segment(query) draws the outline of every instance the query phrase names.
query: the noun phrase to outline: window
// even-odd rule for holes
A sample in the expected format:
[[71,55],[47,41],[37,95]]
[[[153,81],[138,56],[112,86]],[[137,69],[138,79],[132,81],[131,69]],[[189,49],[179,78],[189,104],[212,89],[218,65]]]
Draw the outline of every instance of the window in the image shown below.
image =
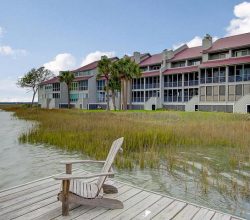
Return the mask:
[[52,90],[52,84],[48,84],[46,85],[45,86],[45,90]]
[[250,81],[250,64],[245,64],[244,67],[244,81]]
[[149,69],[151,71],[155,70],[159,70],[161,66],[162,65],[152,65],[154,66],[150,66]]
[[54,83],[52,84],[53,86],[53,91],[60,91],[60,83]]
[[78,94],[70,94],[70,102],[77,102],[78,100],[78,96],[79,98]]
[[97,98],[98,102],[105,102],[106,98],[105,99],[105,95],[106,97],[105,92],[101,92],[103,91],[97,93]]
[[105,80],[97,80],[97,90],[104,90],[105,84]]
[[209,54],[209,60],[221,59],[225,59],[227,56],[228,52],[222,52],[224,53],[219,53]]
[[212,91],[213,87],[211,86],[207,86],[206,89],[206,93],[207,101],[212,101]]
[[78,89],[78,82],[72,82],[70,88],[70,90],[74,90],[77,91]]
[[52,98],[57,99],[61,98],[60,97],[60,93],[53,93],[52,96]]
[[250,48],[245,48],[247,49],[242,49],[233,51],[233,56],[238,57],[250,55]]
[[171,66],[173,67],[171,68],[184,67],[186,62],[185,61],[181,61],[179,62],[173,62]]
[[195,66],[200,65],[201,61],[201,59],[197,59],[193,60],[189,60],[188,62],[188,66]]
[[79,90],[83,91],[84,90],[88,90],[88,80],[82,80],[84,81],[79,81]]
[[132,102],[144,102],[144,92],[142,91],[136,91],[132,92]]
[[140,70],[143,72],[148,71],[148,67],[146,66],[144,67],[140,67]]

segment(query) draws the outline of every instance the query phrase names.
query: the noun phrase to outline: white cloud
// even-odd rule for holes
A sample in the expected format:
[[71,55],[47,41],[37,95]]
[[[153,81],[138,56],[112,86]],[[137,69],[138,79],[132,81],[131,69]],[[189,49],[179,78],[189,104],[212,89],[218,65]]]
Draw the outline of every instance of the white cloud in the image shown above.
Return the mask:
[[96,52],[89,53],[82,61],[81,66],[82,66],[86,65],[90,63],[101,59],[102,58],[100,57],[105,55],[110,58],[110,57],[114,57],[115,56],[115,52],[112,51],[110,52],[94,51]]
[[17,87],[16,83],[17,81],[17,79],[9,78],[5,79],[0,79],[0,102],[30,102],[32,98],[32,92],[28,92],[27,89]]
[[75,58],[72,54],[68,53],[61,53],[63,54],[58,54],[53,60],[44,64],[44,66],[45,68],[50,70],[55,73],[59,73],[57,72],[65,70],[70,70],[75,67],[76,63],[76,59]]
[[13,49],[11,46],[7,45],[3,45],[1,46],[0,44],[0,55],[7,56],[11,56],[15,57],[18,56],[27,55],[27,51],[23,49]]
[[244,2],[239,4],[234,7],[234,14],[236,18],[235,18],[231,20],[229,25],[226,29],[227,33],[226,35],[228,36],[240,34],[248,32],[250,32],[250,2]]

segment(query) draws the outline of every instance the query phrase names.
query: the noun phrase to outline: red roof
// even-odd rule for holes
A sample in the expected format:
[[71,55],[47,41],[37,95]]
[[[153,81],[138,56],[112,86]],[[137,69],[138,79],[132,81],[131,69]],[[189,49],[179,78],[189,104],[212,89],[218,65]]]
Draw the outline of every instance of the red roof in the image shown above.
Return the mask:
[[[93,69],[97,68],[98,63],[100,60],[96,61],[95,61],[91,63],[81,67],[72,71],[73,72],[80,72],[89,70],[93,70]],[[113,60],[111,61],[119,59],[116,57],[114,57],[109,59]]]
[[244,57],[235,57],[227,59],[220,60],[216,60],[204,62],[199,66],[200,68],[211,67],[221,66],[237,64],[245,63],[249,63],[250,61],[250,56],[246,56]]
[[146,66],[156,64],[160,64],[162,61],[162,54],[160,53],[158,54],[151,55],[149,58],[147,58],[141,62],[140,63],[139,65],[142,66]]
[[41,85],[50,84],[59,82],[59,77],[54,77],[50,79],[42,82],[42,83],[39,84]]
[[199,47],[195,47],[187,48],[181,51],[174,56],[171,60],[171,61],[184,60],[188,59],[193,58],[201,57],[202,56],[201,51],[202,53],[202,46],[197,46]]
[[189,67],[184,67],[174,68],[168,69],[163,72],[164,75],[171,74],[183,73],[194,72],[198,72],[198,66],[191,66]]
[[159,76],[160,74],[160,72],[158,71],[149,71],[151,72],[146,72],[142,73],[142,77],[146,77],[155,76]]
[[212,46],[208,49],[203,52],[207,52],[218,51],[231,48],[235,48],[249,45],[250,47],[250,32],[248,33],[233,36],[225,37],[226,38],[221,38],[215,41]]

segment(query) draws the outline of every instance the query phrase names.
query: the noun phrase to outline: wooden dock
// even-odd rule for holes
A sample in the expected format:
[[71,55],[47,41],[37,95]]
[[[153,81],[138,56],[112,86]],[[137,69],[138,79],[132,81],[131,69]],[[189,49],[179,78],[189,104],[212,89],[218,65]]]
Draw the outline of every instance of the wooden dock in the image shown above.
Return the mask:
[[[124,204],[124,209],[110,210],[102,208],[96,208],[76,205],[70,206],[70,215],[66,217],[61,216],[61,202],[57,201],[57,195],[59,191],[60,181],[55,181],[52,176],[8,189],[0,191],[0,220],[17,219],[21,220],[38,219],[44,220],[51,219],[94,219],[98,220],[121,219],[159,219],[202,220],[237,220],[241,218],[203,207],[183,201],[154,192],[148,191],[138,187],[134,186],[113,179],[107,180],[118,188],[118,194],[108,195],[105,196],[120,199]],[[80,171],[78,170],[74,173],[88,173],[85,171]]]

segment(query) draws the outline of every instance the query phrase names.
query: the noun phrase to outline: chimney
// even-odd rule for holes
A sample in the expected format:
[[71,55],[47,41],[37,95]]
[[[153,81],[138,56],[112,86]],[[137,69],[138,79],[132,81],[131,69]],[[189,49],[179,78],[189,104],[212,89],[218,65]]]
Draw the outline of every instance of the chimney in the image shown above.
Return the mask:
[[206,34],[203,39],[202,42],[202,49],[205,50],[211,47],[212,45],[212,37],[208,34]]
[[141,55],[140,52],[135,52],[133,53],[134,59],[134,60],[138,65],[140,63],[140,59]]
[[167,66],[166,65],[167,60],[171,59],[172,57],[173,59],[174,54],[173,50],[168,50],[166,49],[162,51],[162,59],[163,67]]

